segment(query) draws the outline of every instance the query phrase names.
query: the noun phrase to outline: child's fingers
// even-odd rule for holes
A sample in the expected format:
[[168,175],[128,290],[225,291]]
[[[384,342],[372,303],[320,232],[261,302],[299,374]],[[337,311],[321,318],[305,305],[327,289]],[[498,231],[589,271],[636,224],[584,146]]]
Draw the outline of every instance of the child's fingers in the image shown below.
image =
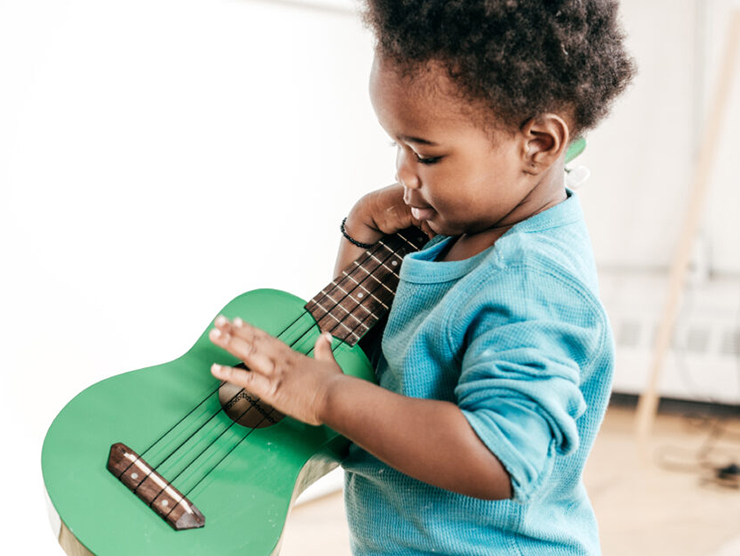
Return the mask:
[[238,321],[230,324],[219,323],[217,328],[212,329],[209,334],[211,341],[243,361],[250,370],[263,374],[272,374],[275,367],[275,362],[284,350],[291,351],[285,344],[270,336],[262,330],[242,322]]
[[219,329],[213,329],[210,334],[210,338],[215,344],[224,349],[244,362],[250,370],[263,374],[270,374],[274,368],[274,359],[266,353],[262,346],[258,345],[254,342],[246,341],[240,337],[222,333]]
[[226,334],[234,336],[237,335],[248,340],[256,336],[271,337],[270,335],[258,328],[244,322],[240,317],[236,317],[231,321],[222,315],[218,315],[214,321],[215,328]]
[[270,387],[269,381],[266,377],[248,370],[215,364],[211,366],[211,373],[215,378],[235,384],[244,388],[257,397],[264,398]]
[[331,333],[325,332],[318,337],[315,343],[314,351],[316,360],[321,361],[325,361],[329,360],[334,361],[334,356],[331,348],[332,344],[332,338]]
[[[226,317],[222,315],[218,315],[214,321],[215,328],[225,333],[231,334],[232,330],[232,324]],[[241,318],[237,321],[241,323]],[[233,319],[236,321],[238,319]]]

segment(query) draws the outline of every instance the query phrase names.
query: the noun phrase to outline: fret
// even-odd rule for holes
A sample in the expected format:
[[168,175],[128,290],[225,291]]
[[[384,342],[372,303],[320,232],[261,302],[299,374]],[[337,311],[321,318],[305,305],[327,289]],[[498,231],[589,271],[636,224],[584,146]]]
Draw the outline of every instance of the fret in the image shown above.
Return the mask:
[[[371,308],[372,312],[379,310],[388,311],[395,294],[395,289],[398,283],[399,278],[392,276],[383,278],[375,275],[377,274],[368,274],[364,268],[359,267],[352,269],[354,274],[348,274],[353,282],[361,284],[363,290],[369,294],[370,298],[362,298],[361,303]],[[364,277],[360,277],[358,270],[365,272]]]
[[[374,260],[378,262],[378,269],[382,268],[383,269],[388,271],[388,273],[398,278],[399,276],[394,272],[392,268],[391,268],[386,265],[384,260],[382,261],[376,257],[373,253],[371,256]],[[357,264],[357,261],[354,262]],[[363,268],[363,270],[367,270],[365,269]]]
[[377,282],[381,286],[387,290],[391,295],[395,295],[395,292],[385,284],[373,274],[363,267],[359,265],[356,260],[353,264],[357,265],[357,268],[364,271],[367,275],[368,278],[371,278]]
[[[391,248],[390,246],[383,242],[379,242],[379,245],[383,247],[391,253],[391,256],[396,256],[399,260],[399,261],[403,258],[398,256],[398,251]],[[395,267],[395,263],[394,261],[394,265]]]
[[[354,278],[347,270],[343,271],[342,276],[351,281],[354,285],[362,288],[366,294],[370,295],[371,299],[365,299],[361,291],[356,298],[351,294],[356,288],[355,286],[350,289],[344,288],[341,284],[346,283],[344,279],[333,282],[330,286],[322,290],[321,294],[312,300],[306,307],[312,311],[314,307],[321,295],[328,298],[331,294],[326,290],[331,290],[332,287],[340,289],[343,293],[347,294],[357,307],[361,307],[367,312],[374,312],[378,308],[369,302],[373,300],[380,304],[381,307],[387,311],[390,307],[386,302],[391,300],[394,294],[394,290],[390,288],[360,264],[354,271],[361,270],[365,273],[365,277],[359,281]],[[368,277],[373,278],[373,280],[387,291],[385,303],[376,293],[378,289],[370,290],[361,283]],[[331,307],[337,306],[337,302],[332,298]],[[356,260],[353,264],[359,264]],[[365,306],[370,304],[370,308]],[[397,277],[395,282],[397,285]]]
[[[315,313],[313,318],[317,318],[317,323],[322,331],[328,332],[332,334],[332,336],[343,339],[351,338],[354,343],[359,340],[361,336],[355,329],[346,324],[331,312],[324,309],[324,314],[319,319]],[[363,333],[369,329],[368,325],[364,325]],[[344,330],[337,330],[341,327]]]
[[[382,270],[381,266],[372,266],[366,261],[362,264],[355,260],[352,265],[344,270],[342,275],[356,284],[363,284],[365,291],[368,292],[375,291],[374,285],[371,284],[369,289],[365,282],[368,277],[377,274],[381,274]],[[341,284],[345,280],[340,280]]]
[[[361,282],[356,281],[351,275],[343,271],[344,276],[351,280],[368,295],[386,310],[389,310],[389,308],[383,301],[378,298],[369,290],[363,286]],[[365,296],[361,291],[357,295],[358,298],[361,299]]]
[[[419,246],[415,243],[409,240],[408,238],[401,234],[398,234],[398,238],[399,236],[407,245],[410,253],[418,250],[422,247]],[[423,237],[424,241],[426,242],[427,238]]]
[[[364,308],[368,313],[369,311],[368,309],[361,305],[363,298],[365,294],[363,292],[359,292],[355,295],[351,292],[354,290],[347,291],[341,286],[341,282],[335,283],[335,287],[341,291],[345,296],[345,297],[350,299],[354,302],[357,303],[358,307]],[[353,280],[356,285],[365,290],[368,294],[372,295],[372,293],[367,290],[359,283]],[[331,297],[330,294],[327,294],[328,297]]]
[[[339,318],[333,313],[322,308],[325,312],[322,317],[318,319],[318,323],[321,330],[327,331],[336,337],[340,337],[352,335],[358,335],[358,338],[368,330],[375,321],[370,324],[360,321],[358,321],[356,325],[350,326],[344,322],[344,320]],[[359,335],[357,330],[358,326],[364,328]],[[336,331],[340,326],[347,332]]]
[[[337,300],[328,292],[312,306],[312,310],[319,309],[330,312],[338,308],[342,310],[345,316],[351,316],[356,322],[362,322],[364,318],[373,313],[370,307],[365,304],[361,304],[361,302],[350,295],[344,295],[343,299]],[[358,312],[360,309],[362,312]]]
[[400,278],[399,271],[405,255],[422,247],[428,239],[421,231],[415,228],[410,228],[394,234],[386,236],[345,269],[332,283],[306,304],[305,308],[314,318],[322,331],[327,331],[352,346],[379,320],[389,311]]
[[[346,325],[345,323],[332,313],[327,311],[325,317],[329,317],[334,320],[337,324],[339,326],[341,326],[351,333],[353,332],[353,329]],[[360,321],[357,322],[361,325],[363,325],[364,324]]]
[[[364,290],[364,293],[369,295],[382,304],[384,302],[379,297],[375,295],[377,288],[373,289],[370,289],[364,284],[365,278],[356,279],[359,278],[357,270],[361,270],[365,273],[365,277],[371,276],[366,269],[359,267],[351,270],[345,269],[342,274],[345,278],[357,286]],[[388,310],[388,306],[384,307]],[[357,288],[354,286],[353,290]],[[393,291],[391,291],[392,295]]]
[[[367,312],[367,308],[362,307],[366,312],[365,318],[361,320],[355,317],[356,324],[353,326],[349,326],[345,323],[344,318],[340,319],[332,312],[334,308],[328,309],[320,305],[314,309],[313,315],[317,322],[321,330],[330,332],[334,336],[342,339],[346,336],[352,335],[357,337],[353,340],[357,340],[377,322],[378,318],[375,313]],[[336,329],[341,325],[347,333],[344,334]],[[360,332],[357,328],[361,328]],[[316,312],[319,310],[323,312]]]
[[[357,322],[361,324],[362,320],[350,310],[341,305],[342,301],[343,300],[337,301],[330,294],[326,294],[325,299],[329,299],[332,303],[332,307],[337,307],[341,309],[345,312],[347,316],[351,317]],[[354,300],[351,295],[346,292],[340,287],[337,284],[337,288],[341,290],[345,295],[345,299],[349,299],[355,302],[358,307],[362,307],[368,314],[372,313],[366,308],[361,306],[358,301]],[[329,312],[329,310],[322,306],[323,309]]]
[[396,274],[393,268],[388,267],[385,263],[390,259],[394,259],[390,262],[392,267],[399,267],[401,261],[406,252],[404,251],[399,253],[398,249],[394,249],[391,245],[381,241],[377,246],[386,250],[390,256],[382,260],[382,261],[376,257],[374,253],[368,253],[371,257],[379,263],[379,266],[382,266],[392,274]]

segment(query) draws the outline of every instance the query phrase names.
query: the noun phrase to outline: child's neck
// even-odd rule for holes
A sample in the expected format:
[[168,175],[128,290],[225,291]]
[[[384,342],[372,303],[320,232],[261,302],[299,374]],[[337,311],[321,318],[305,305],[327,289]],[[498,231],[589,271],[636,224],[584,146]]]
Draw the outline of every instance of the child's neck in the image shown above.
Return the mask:
[[522,207],[527,207],[516,220],[501,226],[495,226],[482,231],[470,234],[465,233],[452,240],[450,245],[438,260],[443,261],[455,261],[464,260],[474,256],[493,246],[497,240],[517,224],[564,201],[567,197],[563,179],[556,179],[540,185],[542,194],[526,200]]

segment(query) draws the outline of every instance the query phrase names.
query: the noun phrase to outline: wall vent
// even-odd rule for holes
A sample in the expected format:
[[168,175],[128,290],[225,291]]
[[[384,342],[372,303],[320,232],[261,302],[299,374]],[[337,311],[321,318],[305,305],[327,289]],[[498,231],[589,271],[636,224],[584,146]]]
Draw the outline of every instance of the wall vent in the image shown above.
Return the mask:
[[688,352],[696,354],[701,354],[709,351],[711,332],[709,326],[692,326],[686,333],[683,344],[684,349]]
[[[704,401],[708,399],[719,403],[740,404],[740,297],[738,293],[738,277],[716,277],[687,289],[666,357],[662,360],[663,368],[659,382],[659,391],[661,396]],[[647,386],[654,362],[654,351],[657,332],[663,317],[667,276],[663,274],[625,270],[601,274],[603,299],[612,323],[617,347],[613,389],[617,393],[640,394]]]
[[616,336],[616,341],[617,345],[625,347],[637,347],[640,343],[640,339],[642,327],[641,323],[636,320],[625,320],[620,323]]
[[740,357],[740,329],[730,329],[725,331],[721,345],[721,352],[725,355],[735,357]]

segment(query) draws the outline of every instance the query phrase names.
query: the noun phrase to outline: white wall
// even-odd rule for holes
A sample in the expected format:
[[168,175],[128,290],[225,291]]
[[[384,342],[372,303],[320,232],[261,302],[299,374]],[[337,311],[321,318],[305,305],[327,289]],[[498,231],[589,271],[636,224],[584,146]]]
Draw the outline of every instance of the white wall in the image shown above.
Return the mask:
[[[716,164],[710,185],[710,195],[708,203],[704,231],[710,247],[710,259],[717,272],[740,274],[740,219],[737,212],[740,207],[740,179],[736,165],[740,144],[740,138],[736,131],[740,125],[740,53],[738,53],[733,71],[731,95],[728,110],[723,124],[719,149],[716,153]],[[705,89],[703,106],[706,107],[714,92],[715,85],[718,79],[720,59],[723,54],[728,33],[729,13],[731,9],[740,10],[740,2],[736,0],[713,0],[706,3],[706,22],[703,28],[706,47],[703,82]]]
[[605,267],[664,267],[669,264],[675,237],[669,230],[676,230],[682,216],[682,204],[686,197],[695,133],[693,117],[694,41],[694,0],[623,0],[622,5],[623,19],[629,34],[628,46],[637,60],[639,74],[633,85],[617,103],[612,116],[588,136],[589,145],[581,160],[592,170],[592,176],[581,192],[598,262]]
[[127,2],[19,0],[0,2],[0,334],[2,385],[3,477],[14,476],[9,509],[18,529],[0,539],[0,547],[25,537],[27,555],[57,553],[46,521],[39,461],[42,439],[52,419],[67,401],[90,384],[117,373],[171,360],[186,351],[224,304],[242,292],[259,287],[276,287],[309,298],[331,280],[341,218],[364,191],[392,182],[394,153],[376,122],[367,95],[367,77],[372,55],[371,38],[343,4],[326,2],[333,10],[300,9],[300,2],[263,2],[251,0],[134,0]]
[[[617,104],[613,116],[589,136],[589,146],[582,160],[591,168],[593,179],[582,191],[599,262],[605,267],[641,267],[655,269],[667,268],[672,259],[693,175],[695,157],[702,137],[705,112],[714,93],[720,56],[727,38],[730,9],[740,3],[729,0],[622,0],[622,11],[629,38],[628,43],[638,62],[639,74],[633,86]],[[709,189],[710,195],[703,229],[711,246],[711,270],[721,273],[740,273],[739,245],[740,221],[734,216],[740,203],[740,181],[734,168],[735,154],[740,148],[740,139],[733,131],[740,123],[740,60],[738,56],[730,105],[721,133],[721,141]]]

